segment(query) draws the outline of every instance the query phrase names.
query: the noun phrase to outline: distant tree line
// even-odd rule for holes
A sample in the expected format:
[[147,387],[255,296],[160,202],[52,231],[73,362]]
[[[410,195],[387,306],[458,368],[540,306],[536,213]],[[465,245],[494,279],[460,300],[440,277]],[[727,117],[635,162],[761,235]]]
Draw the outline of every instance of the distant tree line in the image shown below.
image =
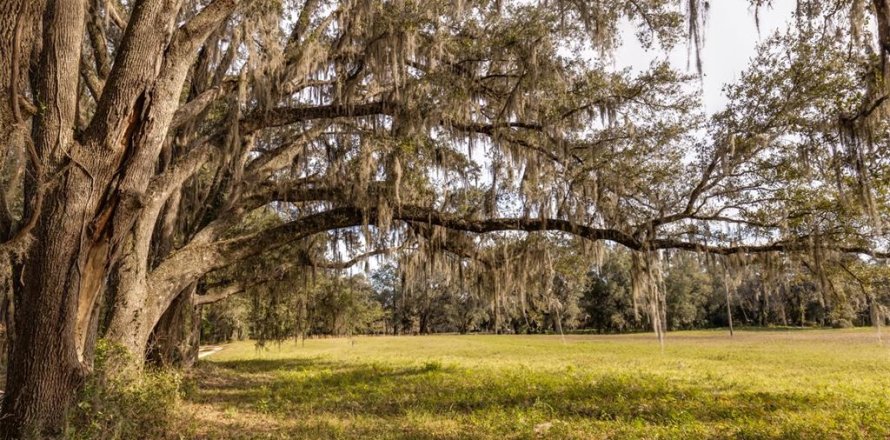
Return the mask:
[[[619,248],[606,249],[602,263],[589,268],[558,265],[548,292],[528,292],[523,300],[517,294],[495,302],[469,284],[446,280],[442,274],[422,278],[423,282],[408,286],[397,264],[385,263],[366,275],[342,275],[329,271],[316,274],[314,280],[266,285],[204,308],[202,326],[203,341],[218,342],[249,337],[260,340],[281,340],[289,338],[384,334],[397,335],[477,332],[527,334],[570,332],[614,333],[652,331],[651,315],[641,312],[634,298],[631,253]],[[744,267],[730,268],[695,253],[679,252],[663,257],[658,280],[664,299],[664,330],[679,330],[728,327],[731,314],[736,326],[852,327],[884,324],[890,315],[882,304],[890,303],[890,272],[884,267],[853,258],[844,259],[824,270],[825,278],[808,268],[812,263],[802,260],[768,262],[752,261]]]

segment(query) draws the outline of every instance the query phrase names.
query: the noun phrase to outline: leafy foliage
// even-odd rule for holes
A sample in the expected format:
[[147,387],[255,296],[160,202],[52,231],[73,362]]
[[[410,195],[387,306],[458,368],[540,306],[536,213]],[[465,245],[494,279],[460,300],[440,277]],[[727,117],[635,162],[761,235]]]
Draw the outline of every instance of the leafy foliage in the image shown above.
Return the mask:
[[183,395],[183,377],[181,372],[170,370],[152,370],[139,374],[121,374],[117,360],[130,354],[123,348],[101,339],[98,343],[95,368],[96,372],[81,389],[69,418],[69,425],[65,438],[80,439],[179,438],[193,431],[194,427],[183,415],[182,399]]

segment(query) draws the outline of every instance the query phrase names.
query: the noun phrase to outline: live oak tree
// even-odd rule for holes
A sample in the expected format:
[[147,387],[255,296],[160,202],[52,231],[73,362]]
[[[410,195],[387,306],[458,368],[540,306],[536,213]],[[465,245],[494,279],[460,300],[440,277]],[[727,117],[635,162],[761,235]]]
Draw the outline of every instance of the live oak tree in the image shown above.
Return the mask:
[[[0,6],[0,135],[3,139],[2,280],[11,297],[9,368],[0,424],[6,437],[58,435],[70,397],[91,369],[95,341],[99,336],[127,349],[131,371],[140,369],[152,333],[171,307],[189,307],[240,291],[246,278],[211,286],[214,275],[255,256],[309,249],[307,259],[287,262],[287,271],[313,265],[320,254],[307,241],[324,239],[334,252],[372,253],[397,246],[427,246],[498,268],[483,278],[497,297],[517,266],[498,265],[536,249],[530,245],[510,256],[473,233],[558,231],[588,240],[613,242],[635,251],[634,290],[657,320],[666,303],[658,288],[659,249],[680,249],[722,255],[806,252],[818,267],[835,253],[888,256],[878,232],[886,219],[886,126],[884,114],[890,29],[886,2],[800,2],[800,31],[775,39],[763,58],[730,93],[729,109],[709,120],[701,115],[690,77],[661,62],[640,73],[612,70],[607,54],[620,43],[619,22],[630,20],[644,46],[668,47],[688,41],[700,48],[707,3],[696,0],[505,2],[501,1],[149,0],[10,0]],[[243,227],[252,212],[272,208],[283,220],[256,229]],[[864,16],[876,18],[880,45],[871,45]],[[833,44],[810,28],[850,35]],[[815,197],[805,191],[816,181],[824,190]],[[431,256],[421,262],[445,269]],[[813,55],[825,58],[821,64],[804,61]]]

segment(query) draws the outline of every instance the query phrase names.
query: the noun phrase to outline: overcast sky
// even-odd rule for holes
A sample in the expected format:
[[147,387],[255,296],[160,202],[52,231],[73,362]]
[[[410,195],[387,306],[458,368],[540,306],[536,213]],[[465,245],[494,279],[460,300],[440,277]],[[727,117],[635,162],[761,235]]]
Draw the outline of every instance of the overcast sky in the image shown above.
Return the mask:
[[[703,53],[703,64],[704,77],[702,82],[703,96],[706,112],[710,114],[723,108],[725,101],[722,91],[724,85],[735,81],[746,67],[754,54],[756,45],[778,29],[786,27],[795,8],[795,0],[776,0],[772,8],[760,10],[760,32],[759,37],[753,11],[748,5],[748,0],[712,0],[705,31],[705,45]],[[665,54],[660,51],[644,51],[633,36],[632,29],[629,25],[623,39],[625,43],[615,54],[615,64],[617,68],[630,66],[636,69],[645,69],[654,58],[664,58]],[[686,69],[688,56],[685,44],[681,44],[668,56],[677,69]],[[689,73],[695,73],[694,62],[689,65]]]

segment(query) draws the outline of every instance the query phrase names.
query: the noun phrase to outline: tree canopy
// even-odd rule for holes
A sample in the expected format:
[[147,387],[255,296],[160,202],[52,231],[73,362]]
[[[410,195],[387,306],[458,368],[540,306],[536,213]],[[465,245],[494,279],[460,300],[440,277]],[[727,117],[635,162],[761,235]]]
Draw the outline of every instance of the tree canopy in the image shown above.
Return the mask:
[[[886,232],[890,185],[887,112],[890,41],[890,5],[884,0],[799,0],[791,25],[766,40],[738,82],[727,86],[728,106],[715,115],[705,114],[695,85],[705,63],[698,54],[707,40],[707,1],[698,0],[479,0],[174,0],[11,0],[0,6],[0,136],[3,140],[0,229],[10,348],[3,425],[8,436],[58,431],[70,394],[91,373],[96,340],[101,337],[127,348],[138,371],[153,333],[179,308],[216,301],[256,285],[308,276],[313,267],[336,269],[382,254],[397,263],[406,287],[433,277],[472,283],[498,301],[526,305],[528,290],[553,291],[582,277],[553,277],[555,265],[575,266],[575,275],[616,245],[630,251],[632,297],[643,305],[657,333],[667,327],[661,261],[675,250],[708,255],[726,268],[727,280],[752,261],[767,265],[786,257],[805,262],[824,291],[831,288],[828,272],[838,260],[880,265],[890,254]],[[641,72],[613,67],[612,52],[630,37],[656,52],[686,44],[697,69],[679,72],[662,56]],[[770,6],[770,1],[751,0],[755,12]]]

